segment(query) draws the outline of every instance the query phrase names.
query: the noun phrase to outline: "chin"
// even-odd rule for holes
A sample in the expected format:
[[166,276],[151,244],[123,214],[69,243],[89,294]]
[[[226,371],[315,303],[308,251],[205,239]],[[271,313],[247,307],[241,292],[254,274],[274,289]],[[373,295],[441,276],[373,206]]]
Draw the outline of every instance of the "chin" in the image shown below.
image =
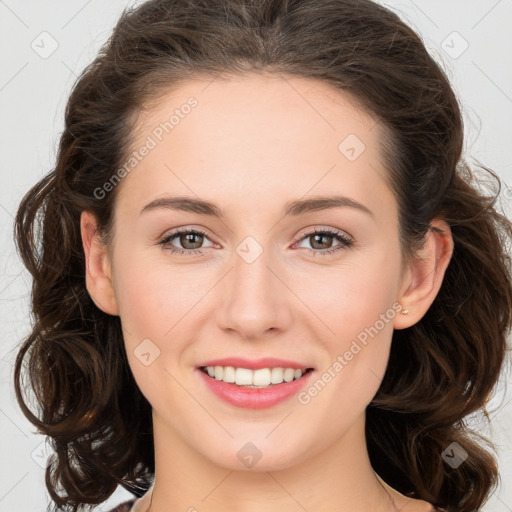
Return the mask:
[[262,472],[284,470],[303,463],[312,454],[305,449],[310,445],[303,442],[283,444],[282,440],[277,438],[273,441],[266,438],[269,432],[265,431],[259,437],[255,435],[246,435],[239,438],[230,439],[229,442],[219,443],[219,450],[215,453],[203,452],[203,455],[211,460],[211,462],[223,468],[234,471],[245,471]]

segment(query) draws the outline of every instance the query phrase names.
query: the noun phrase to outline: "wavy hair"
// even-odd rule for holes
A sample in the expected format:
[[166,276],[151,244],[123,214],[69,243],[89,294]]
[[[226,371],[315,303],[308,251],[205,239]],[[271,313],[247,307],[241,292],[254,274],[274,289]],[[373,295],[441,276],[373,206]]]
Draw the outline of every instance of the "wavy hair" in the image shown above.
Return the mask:
[[[151,407],[136,385],[128,364],[119,319],[96,308],[86,289],[80,222],[81,211],[92,211],[107,242],[110,236],[117,189],[101,198],[94,192],[110,179],[128,155],[138,112],[166,92],[189,79],[254,72],[313,78],[338,88],[380,121],[388,133],[383,142],[388,182],[399,205],[400,244],[405,262],[415,254],[435,218],[445,219],[452,231],[454,251],[438,295],[424,317],[412,327],[394,332],[387,371],[376,395],[367,408],[366,437],[371,463],[380,476],[400,493],[426,500],[449,511],[470,512],[483,505],[499,479],[495,458],[465,420],[468,414],[484,411],[505,362],[512,307],[511,262],[507,246],[512,238],[512,224],[496,207],[501,181],[493,171],[480,165],[490,179],[485,188],[462,157],[463,125],[459,104],[443,70],[428,53],[419,36],[393,12],[369,0],[152,0],[124,10],[107,42],[74,83],[66,108],[55,168],[28,192],[19,205],[15,223],[16,247],[32,277],[33,328],[17,353],[14,376],[17,399],[24,414],[50,441],[55,452],[46,469],[46,486],[56,507],[78,512],[106,500],[119,484],[139,496],[150,486],[154,471]],[[441,453],[454,441],[470,454],[456,471],[444,462]],[[29,409],[29,390],[34,396],[37,412]]]

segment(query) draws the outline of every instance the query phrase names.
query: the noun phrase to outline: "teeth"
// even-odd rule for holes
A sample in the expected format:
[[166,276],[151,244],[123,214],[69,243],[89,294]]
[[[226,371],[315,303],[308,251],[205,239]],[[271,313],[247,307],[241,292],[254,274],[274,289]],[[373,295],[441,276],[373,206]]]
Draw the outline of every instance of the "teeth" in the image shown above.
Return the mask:
[[290,382],[299,378],[307,371],[302,369],[284,368],[277,367],[275,368],[266,368],[255,370],[240,368],[216,366],[209,366],[204,368],[210,377],[229,383],[234,383],[237,385],[252,388],[265,388],[276,384],[280,384],[284,382]]
[[[236,379],[236,375],[235,370],[233,367],[226,367],[223,369],[222,380],[225,382],[230,383],[234,383]],[[223,367],[218,367],[221,368]]]

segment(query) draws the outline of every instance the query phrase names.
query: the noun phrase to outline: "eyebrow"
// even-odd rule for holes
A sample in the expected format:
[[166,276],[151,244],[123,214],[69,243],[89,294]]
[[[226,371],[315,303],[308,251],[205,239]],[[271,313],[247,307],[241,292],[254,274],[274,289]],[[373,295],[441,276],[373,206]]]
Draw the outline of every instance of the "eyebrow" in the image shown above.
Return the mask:
[[[339,195],[331,196],[314,196],[307,199],[294,200],[286,203],[282,211],[282,216],[296,216],[311,212],[340,207],[351,207],[357,209],[374,217],[373,212],[367,207],[351,198]],[[151,210],[163,208],[181,211],[185,211],[224,219],[226,215],[218,206],[213,203],[208,201],[190,197],[182,196],[178,197],[165,197],[153,200],[141,209],[140,215]]]

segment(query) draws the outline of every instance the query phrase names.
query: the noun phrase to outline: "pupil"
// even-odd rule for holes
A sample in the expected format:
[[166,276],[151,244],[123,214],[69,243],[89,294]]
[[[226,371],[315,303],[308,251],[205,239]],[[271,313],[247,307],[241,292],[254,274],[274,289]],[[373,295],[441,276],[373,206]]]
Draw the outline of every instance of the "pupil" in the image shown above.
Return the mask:
[[[187,247],[187,243],[191,242],[193,246],[194,244],[193,240],[195,236],[197,238],[202,237],[202,235],[194,234],[195,233],[191,233],[183,235],[182,236],[180,242],[181,242],[183,246],[189,248],[193,249],[197,248],[201,246],[201,241],[199,242],[195,242],[197,245],[197,247]],[[182,242],[186,241],[185,242],[185,243]]]
[[[314,234],[313,237],[315,241],[313,245],[314,248],[315,246],[318,238],[323,238],[325,239],[330,237],[329,235],[321,234]],[[328,246],[326,247],[315,247],[320,249],[324,248],[328,248]],[[319,245],[325,245],[325,242],[324,244],[320,243]]]

